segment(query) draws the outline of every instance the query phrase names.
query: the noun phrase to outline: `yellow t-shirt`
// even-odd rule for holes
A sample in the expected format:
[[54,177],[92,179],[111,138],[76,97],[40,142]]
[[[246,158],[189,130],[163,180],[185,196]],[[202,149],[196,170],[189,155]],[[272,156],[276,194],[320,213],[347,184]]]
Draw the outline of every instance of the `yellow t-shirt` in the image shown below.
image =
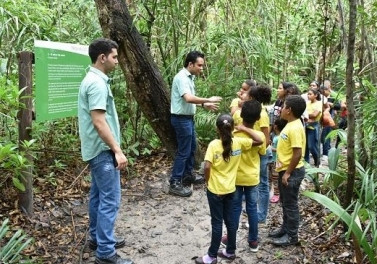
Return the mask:
[[[265,137],[264,133],[260,131],[255,132],[263,139],[263,144],[258,146],[252,146],[250,150],[242,152],[240,164],[239,164],[237,173],[236,184],[238,186],[254,186],[260,183],[260,155],[266,155],[266,150]],[[248,134],[244,132],[233,132],[234,137],[250,138]]]
[[318,110],[320,112],[316,118],[315,117],[314,121],[319,121],[321,117],[322,113],[322,103],[321,101],[317,101],[313,103],[310,101],[309,100],[306,104],[306,110],[309,116],[311,114],[316,110]]
[[237,126],[241,124],[242,124],[243,120],[241,116],[241,109],[237,109],[234,113],[232,117],[234,121],[234,125]]
[[304,166],[303,158],[305,153],[305,145],[306,143],[305,130],[299,118],[295,120],[287,123],[284,129],[281,131],[279,140],[277,146],[277,156],[276,171],[282,171],[287,170],[292,158],[293,154],[293,148],[302,148],[302,156],[296,168],[300,168],[300,167]]
[[208,187],[209,191],[215,194],[221,195],[231,193],[236,190],[235,184],[238,167],[241,160],[241,152],[247,151],[251,149],[253,140],[250,138],[242,138],[238,137],[233,139],[232,148],[232,153],[229,162],[226,162],[223,158],[222,154],[223,152],[223,148],[222,143],[220,139],[216,139],[210,142],[207,149],[205,157],[205,161],[211,162],[212,166],[211,165],[210,175],[208,183]]
[[[253,129],[259,131],[263,131],[260,129],[266,127],[269,128],[269,117],[267,111],[265,107],[262,107],[260,119],[255,122],[253,128]],[[241,109],[237,109],[232,116],[234,121],[235,126],[242,124],[243,120],[241,116]]]
[[240,98],[234,98],[231,103],[229,107],[230,108],[234,107],[238,107],[239,105]]
[[270,124],[269,121],[269,117],[267,112],[266,107],[262,106],[261,114],[260,119],[255,122],[253,129],[257,130],[258,131],[262,131],[261,128],[265,128],[265,127],[269,128]]

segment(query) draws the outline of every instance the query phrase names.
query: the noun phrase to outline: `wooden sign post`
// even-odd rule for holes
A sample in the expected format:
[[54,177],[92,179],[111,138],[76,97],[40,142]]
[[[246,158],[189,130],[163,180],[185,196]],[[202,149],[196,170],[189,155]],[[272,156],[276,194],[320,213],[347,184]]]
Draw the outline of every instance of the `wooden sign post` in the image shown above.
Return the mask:
[[[18,57],[19,61],[19,88],[24,89],[20,96],[20,103],[25,107],[21,107],[19,115],[19,149],[23,151],[23,146],[22,142],[26,140],[31,140],[32,122],[32,114],[33,110],[32,97],[32,75],[33,53],[24,51],[19,53]],[[19,205],[21,209],[25,213],[29,215],[33,215],[33,175],[32,173],[33,169],[32,165],[31,165],[31,166],[22,171],[22,175],[21,180],[25,187],[25,191],[19,193]],[[26,153],[26,157],[31,164],[33,164],[33,158],[31,154]]]

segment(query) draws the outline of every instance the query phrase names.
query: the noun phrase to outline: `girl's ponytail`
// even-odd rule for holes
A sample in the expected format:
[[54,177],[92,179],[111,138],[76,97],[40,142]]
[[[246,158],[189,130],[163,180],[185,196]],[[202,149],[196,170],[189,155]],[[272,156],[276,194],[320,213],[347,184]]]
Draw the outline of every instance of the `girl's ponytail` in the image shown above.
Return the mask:
[[232,132],[234,128],[234,121],[232,117],[227,114],[223,114],[218,117],[218,118],[216,122],[216,125],[218,129],[222,143],[223,149],[223,154],[222,152],[223,159],[227,162],[229,162],[231,156],[232,150]]

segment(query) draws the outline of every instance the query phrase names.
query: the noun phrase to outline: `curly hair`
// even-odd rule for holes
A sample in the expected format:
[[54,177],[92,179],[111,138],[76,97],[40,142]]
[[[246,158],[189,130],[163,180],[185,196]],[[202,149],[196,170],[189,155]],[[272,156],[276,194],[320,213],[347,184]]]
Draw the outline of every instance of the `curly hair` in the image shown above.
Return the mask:
[[249,96],[262,104],[269,104],[271,100],[272,91],[271,87],[266,84],[258,84],[257,86],[253,87],[250,88],[249,92]]

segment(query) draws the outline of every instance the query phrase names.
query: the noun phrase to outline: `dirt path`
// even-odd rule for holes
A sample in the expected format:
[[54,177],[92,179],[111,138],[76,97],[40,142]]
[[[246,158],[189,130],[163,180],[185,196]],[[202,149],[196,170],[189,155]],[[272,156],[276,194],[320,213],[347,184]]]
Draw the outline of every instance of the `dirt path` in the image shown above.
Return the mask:
[[[204,255],[209,247],[211,231],[209,209],[204,186],[195,188],[192,196],[188,198],[181,198],[165,194],[168,188],[166,182],[168,175],[163,173],[152,181],[147,183],[146,196],[133,196],[130,189],[124,190],[122,204],[117,222],[116,231],[118,235],[126,238],[127,246],[117,251],[121,256],[129,257],[137,264],[171,264],[194,263],[193,258]],[[245,227],[246,217],[242,216],[237,239],[237,259],[232,263],[303,263],[304,259],[302,247],[276,248],[268,243],[267,235],[269,227],[268,225],[259,225],[259,235],[261,240],[259,253],[248,252],[247,238],[247,228]],[[279,204],[273,204],[270,209],[269,226],[276,225],[280,214],[280,208]],[[93,263],[94,257],[92,252],[85,255],[86,259],[83,263]],[[218,258],[218,263],[228,263],[224,260]]]

